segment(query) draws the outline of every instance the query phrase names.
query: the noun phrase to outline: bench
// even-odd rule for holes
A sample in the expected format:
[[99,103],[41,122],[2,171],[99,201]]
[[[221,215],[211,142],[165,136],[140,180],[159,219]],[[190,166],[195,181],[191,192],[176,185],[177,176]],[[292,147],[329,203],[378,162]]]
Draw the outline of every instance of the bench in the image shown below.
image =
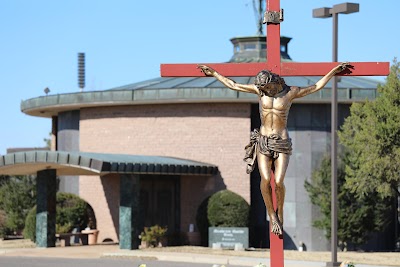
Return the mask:
[[59,240],[62,247],[69,246],[71,245],[71,239],[72,237],[77,238],[79,239],[79,243],[82,245],[88,245],[88,234],[86,233],[76,232],[78,233],[68,233],[56,234],[56,238]]

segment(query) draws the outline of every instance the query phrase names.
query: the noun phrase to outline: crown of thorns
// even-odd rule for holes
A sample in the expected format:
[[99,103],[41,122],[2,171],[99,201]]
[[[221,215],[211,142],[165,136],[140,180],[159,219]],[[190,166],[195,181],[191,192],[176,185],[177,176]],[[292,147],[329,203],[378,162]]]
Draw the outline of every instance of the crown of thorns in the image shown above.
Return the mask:
[[282,78],[277,74],[271,72],[267,70],[263,70],[259,72],[256,77],[255,82],[262,80],[260,79],[265,79],[265,83],[282,83]]

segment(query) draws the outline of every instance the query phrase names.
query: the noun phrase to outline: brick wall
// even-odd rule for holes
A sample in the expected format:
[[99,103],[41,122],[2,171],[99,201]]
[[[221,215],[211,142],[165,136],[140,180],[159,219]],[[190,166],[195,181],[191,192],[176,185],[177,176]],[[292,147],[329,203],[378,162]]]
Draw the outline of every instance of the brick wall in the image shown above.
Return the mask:
[[213,177],[189,176],[181,176],[181,197],[180,201],[181,205],[181,228],[183,232],[187,232],[190,224],[196,225],[195,232],[199,230],[196,224],[196,218],[197,210],[199,206],[203,200],[214,192],[220,190],[221,188],[217,186],[214,180],[219,178]]
[[[208,194],[226,188],[241,195],[250,203],[250,187],[249,176],[245,171],[245,164],[242,159],[244,155],[244,147],[248,142],[250,130],[250,104],[206,104],[182,104],[146,105],[90,108],[81,110],[80,131],[80,150],[91,152],[149,155],[170,156],[199,161],[217,165],[221,174],[211,179],[196,177],[181,177],[181,204],[182,213],[181,226],[184,231],[194,220],[192,210],[198,206],[204,197],[203,193]],[[81,192],[91,204],[88,194],[84,192],[85,183],[89,183],[89,179],[81,179]],[[96,214],[98,220],[104,216],[101,214]],[[90,180],[91,184],[100,182],[98,178],[97,181]],[[99,191],[99,195],[105,195]],[[98,190],[102,190],[98,185]]]
[[80,180],[79,195],[91,205],[95,213],[97,228],[99,230],[98,242],[102,242],[107,239],[110,239],[115,242],[119,240],[118,236],[119,232],[119,175],[106,175],[102,177],[96,176],[80,176]]

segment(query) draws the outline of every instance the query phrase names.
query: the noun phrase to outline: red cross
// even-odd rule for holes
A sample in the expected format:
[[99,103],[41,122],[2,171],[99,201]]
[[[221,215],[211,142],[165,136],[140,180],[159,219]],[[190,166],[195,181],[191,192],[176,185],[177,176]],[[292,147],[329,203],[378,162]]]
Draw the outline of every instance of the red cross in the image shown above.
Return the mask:
[[[238,76],[256,76],[260,70],[267,69],[281,76],[323,76],[340,63],[335,62],[309,63],[281,62],[280,49],[280,23],[269,23],[267,26],[267,63],[234,63],[212,64],[206,64],[225,76],[231,77]],[[348,73],[344,73],[341,75],[360,76],[385,76],[389,74],[389,62],[350,62],[354,68]],[[161,77],[202,77],[205,75],[197,68],[198,64],[161,64]],[[270,255],[272,267],[284,267],[283,246],[283,240],[274,234],[270,234]],[[267,0],[267,11],[272,12],[280,12],[280,0]],[[276,204],[275,197],[273,194],[274,204],[276,210]],[[272,178],[272,188],[274,186]]]
[[[333,67],[337,66],[337,62],[310,63],[281,62],[280,51],[280,24],[267,24],[267,63],[236,63],[206,64],[225,76],[231,77],[238,76],[255,76],[260,70],[267,69],[281,76],[322,76],[329,72]],[[351,73],[347,73],[342,75],[359,76],[385,76],[389,74],[389,62],[350,62],[354,67]],[[161,64],[161,77],[203,77],[204,75],[197,67],[198,64]],[[280,0],[267,0],[267,10],[280,12]]]

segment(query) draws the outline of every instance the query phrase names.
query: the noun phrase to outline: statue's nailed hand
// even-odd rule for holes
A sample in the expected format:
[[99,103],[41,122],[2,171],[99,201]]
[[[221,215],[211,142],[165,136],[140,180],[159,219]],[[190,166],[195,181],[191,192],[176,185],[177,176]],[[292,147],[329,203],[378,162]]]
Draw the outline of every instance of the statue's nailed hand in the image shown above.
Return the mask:
[[343,62],[341,63],[336,67],[335,74],[339,74],[339,73],[343,74],[347,74],[351,73],[351,69],[355,68],[348,62]]
[[209,67],[205,65],[198,65],[198,68],[207,76],[214,76],[214,75],[216,71],[210,67]]

